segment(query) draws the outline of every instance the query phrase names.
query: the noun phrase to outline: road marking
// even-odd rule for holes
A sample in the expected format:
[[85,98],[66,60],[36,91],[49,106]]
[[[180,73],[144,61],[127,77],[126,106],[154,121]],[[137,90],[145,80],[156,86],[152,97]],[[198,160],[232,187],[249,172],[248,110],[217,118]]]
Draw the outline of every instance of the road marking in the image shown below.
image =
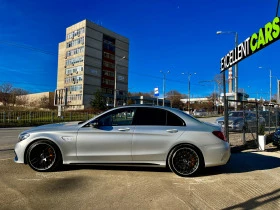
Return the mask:
[[14,158],[8,158],[6,159],[0,159],[0,161],[11,160]]
[[23,181],[41,181],[43,179],[18,179],[16,180]]

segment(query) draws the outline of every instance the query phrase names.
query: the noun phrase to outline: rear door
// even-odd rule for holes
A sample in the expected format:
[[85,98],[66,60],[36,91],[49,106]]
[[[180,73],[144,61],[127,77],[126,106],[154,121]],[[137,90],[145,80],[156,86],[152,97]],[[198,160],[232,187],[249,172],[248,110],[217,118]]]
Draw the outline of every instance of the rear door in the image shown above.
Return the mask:
[[166,154],[175,140],[181,136],[185,129],[185,122],[180,118],[173,113],[164,109],[144,107],[141,107],[136,109],[135,117],[133,123],[135,126],[133,138],[132,143],[132,157],[133,161],[161,161],[165,159]]

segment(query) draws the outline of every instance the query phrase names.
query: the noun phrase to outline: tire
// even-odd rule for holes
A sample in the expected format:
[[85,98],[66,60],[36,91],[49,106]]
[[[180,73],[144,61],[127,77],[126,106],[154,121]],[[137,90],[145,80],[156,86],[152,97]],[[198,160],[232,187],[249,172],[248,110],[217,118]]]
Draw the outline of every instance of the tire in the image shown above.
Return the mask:
[[57,170],[62,164],[62,161],[61,154],[58,148],[55,144],[50,141],[44,140],[40,140],[35,142],[28,148],[26,156],[28,165],[34,170],[36,171],[43,172],[48,172]]
[[182,145],[174,148],[171,152],[168,158],[168,163],[169,167],[176,175],[184,177],[193,176],[199,173],[204,167],[204,161],[200,151],[194,147],[190,145]]

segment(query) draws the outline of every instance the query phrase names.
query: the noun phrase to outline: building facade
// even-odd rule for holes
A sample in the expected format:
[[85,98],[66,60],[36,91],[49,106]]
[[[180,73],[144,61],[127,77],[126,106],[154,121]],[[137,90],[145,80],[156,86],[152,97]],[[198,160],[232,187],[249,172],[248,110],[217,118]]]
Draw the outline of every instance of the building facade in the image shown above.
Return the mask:
[[17,105],[20,106],[27,108],[31,108],[31,109],[35,108],[39,108],[52,109],[54,108],[54,92],[42,92],[40,93],[36,93],[32,94],[22,95],[16,97]]
[[118,104],[127,94],[128,90],[128,76],[129,40],[122,36],[88,20],[84,20],[67,28],[66,29],[66,40],[60,43],[59,42],[58,64],[57,89],[66,89],[65,104],[66,109],[79,110],[90,108],[90,101],[94,98],[94,93],[98,90],[102,91],[106,99],[106,103],[111,107],[114,103],[114,91],[116,91],[116,100]]

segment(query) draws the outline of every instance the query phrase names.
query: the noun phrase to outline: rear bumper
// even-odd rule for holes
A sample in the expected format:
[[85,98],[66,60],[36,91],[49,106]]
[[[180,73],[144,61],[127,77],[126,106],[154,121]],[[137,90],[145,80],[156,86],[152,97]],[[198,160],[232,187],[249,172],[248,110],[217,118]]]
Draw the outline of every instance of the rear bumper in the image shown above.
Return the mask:
[[211,145],[204,147],[204,151],[205,167],[210,167],[215,166],[224,165],[229,161],[231,154],[231,149],[229,143],[225,142],[221,144],[219,144]]

